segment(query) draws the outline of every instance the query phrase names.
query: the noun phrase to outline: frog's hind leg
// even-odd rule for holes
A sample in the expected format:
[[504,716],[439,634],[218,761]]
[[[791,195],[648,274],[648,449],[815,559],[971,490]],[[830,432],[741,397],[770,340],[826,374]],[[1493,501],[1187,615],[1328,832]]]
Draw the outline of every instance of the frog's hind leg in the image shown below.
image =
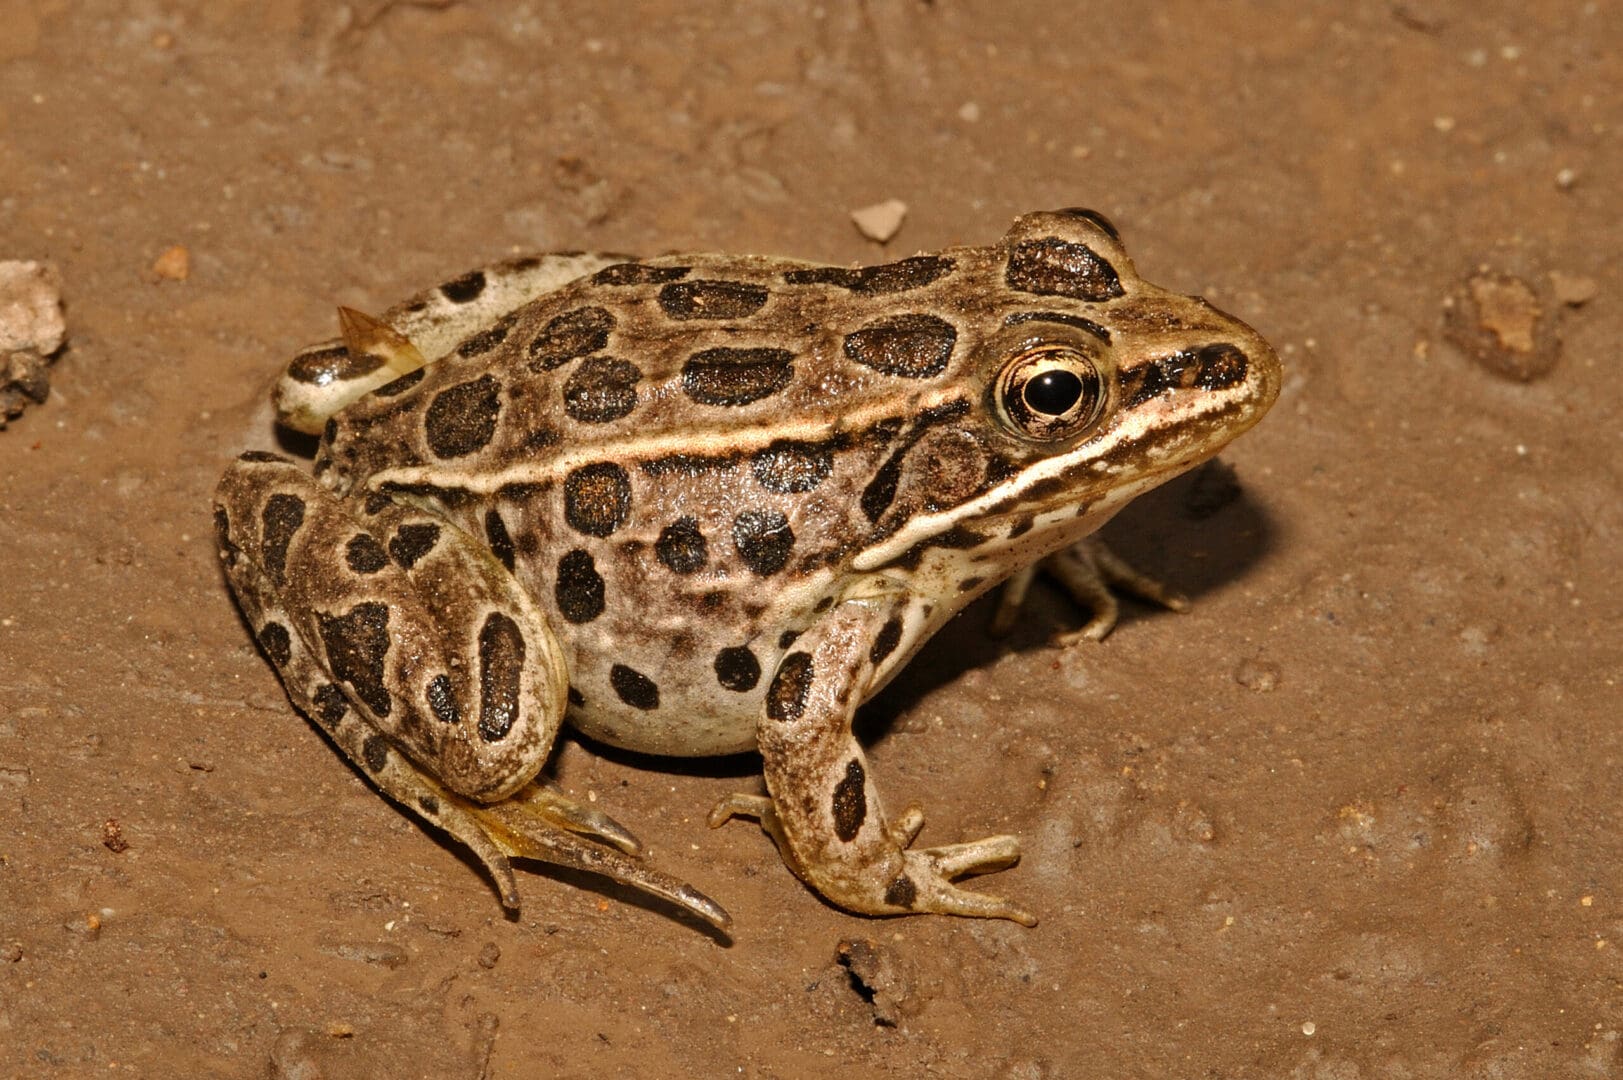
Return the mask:
[[1004,586],[990,626],[991,633],[999,636],[1010,632],[1018,620],[1028,591],[1039,570],[1056,580],[1077,603],[1091,613],[1081,628],[1054,636],[1054,644],[1064,646],[1083,640],[1102,641],[1115,628],[1121,611],[1114,590],[1119,590],[1179,613],[1190,609],[1189,599],[1158,580],[1134,568],[1096,536],[1089,536],[1071,547],[1055,553],[1017,572]]
[[696,890],[627,858],[641,846],[618,822],[535,782],[566,708],[567,668],[544,617],[494,554],[444,521],[384,498],[340,499],[287,459],[251,451],[227,471],[216,494],[216,525],[222,562],[245,615],[294,700],[385,794],[466,844],[492,873],[505,905],[516,910],[519,900],[508,858],[519,856],[590,870],[669,899],[707,921],[725,926],[726,913]]

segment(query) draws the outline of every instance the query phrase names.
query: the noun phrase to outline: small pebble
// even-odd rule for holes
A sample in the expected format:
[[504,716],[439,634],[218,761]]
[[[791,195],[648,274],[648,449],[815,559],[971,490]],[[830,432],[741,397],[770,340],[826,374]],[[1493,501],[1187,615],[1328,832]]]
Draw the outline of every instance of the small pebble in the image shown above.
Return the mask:
[[189,276],[190,268],[190,258],[189,251],[184,245],[174,245],[160,254],[151,266],[151,272],[158,280],[186,281]]
[[1270,692],[1277,688],[1281,679],[1281,670],[1277,664],[1256,658],[1247,658],[1241,660],[1234,673],[1235,681],[1250,690],[1261,693]]
[[899,232],[908,210],[907,204],[897,199],[888,200],[852,211],[851,217],[856,226],[865,237],[879,243],[887,243]]
[[486,942],[481,948],[477,957],[477,963],[484,969],[494,969],[500,957],[500,948],[495,942]]
[[1593,278],[1585,275],[1571,274],[1556,270],[1551,270],[1548,275],[1553,293],[1557,301],[1568,307],[1579,307],[1596,297],[1599,292],[1598,282]]
[[128,849],[129,844],[122,833],[120,824],[117,819],[109,818],[104,823],[102,833],[102,843],[108,850],[119,855]]
[[1466,278],[1444,302],[1445,336],[1488,372],[1518,382],[1530,381],[1549,373],[1556,366],[1560,355],[1560,341],[1553,318],[1534,287],[1520,276],[1483,266]]

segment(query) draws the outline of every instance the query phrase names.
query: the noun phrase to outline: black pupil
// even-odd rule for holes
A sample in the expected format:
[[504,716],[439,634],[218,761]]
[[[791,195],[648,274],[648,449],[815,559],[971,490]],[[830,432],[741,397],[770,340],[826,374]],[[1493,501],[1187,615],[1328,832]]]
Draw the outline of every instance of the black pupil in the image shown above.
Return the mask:
[[1050,369],[1029,380],[1025,385],[1023,392],[1024,402],[1034,411],[1051,416],[1059,416],[1073,408],[1081,398],[1083,390],[1082,380],[1073,372],[1063,369]]

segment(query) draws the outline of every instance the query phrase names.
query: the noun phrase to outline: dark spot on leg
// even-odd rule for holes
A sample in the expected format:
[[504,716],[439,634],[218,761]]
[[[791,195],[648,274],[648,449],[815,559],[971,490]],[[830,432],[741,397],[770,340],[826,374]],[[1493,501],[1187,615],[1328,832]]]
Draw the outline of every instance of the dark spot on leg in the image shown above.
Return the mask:
[[389,750],[388,742],[382,735],[374,734],[369,736],[364,740],[362,748],[362,756],[368,770],[374,773],[380,772],[387,763]]
[[1101,302],[1125,295],[1117,273],[1109,263],[1084,244],[1068,242],[1055,237],[1019,241],[1012,249],[1004,278],[1011,289],[1042,295],[1057,295],[1090,302]]
[[351,570],[359,574],[369,574],[377,572],[388,564],[388,557],[382,545],[372,535],[365,533],[359,533],[351,537],[346,545],[345,554],[347,564]]
[[440,292],[450,301],[457,304],[465,304],[478,298],[486,288],[486,276],[482,270],[475,270],[441,285]]
[[244,451],[237,456],[239,461],[255,463],[290,463],[290,459],[280,454],[265,451],[253,450]]
[[901,640],[903,624],[899,617],[892,617],[886,621],[875,636],[870,648],[869,657],[872,664],[877,667],[894,652]]
[[486,512],[484,520],[487,542],[491,551],[508,570],[512,571],[515,566],[515,550],[513,542],[503,519],[497,510],[493,508]]
[[395,504],[387,494],[377,491],[367,492],[363,501],[364,512],[369,516],[374,516]]
[[957,588],[959,592],[969,592],[980,586],[986,579],[980,576],[972,576],[959,581]]
[[846,336],[843,350],[850,360],[886,374],[910,378],[928,378],[941,374],[946,368],[956,343],[956,330],[951,324],[936,316],[923,314],[905,314],[880,319]]
[[440,805],[438,799],[431,795],[421,795],[417,800],[419,809],[425,814],[431,817],[437,816],[440,811]]
[[917,900],[917,887],[911,878],[903,872],[890,882],[886,889],[884,899],[886,904],[895,907],[906,909],[912,909]]
[[606,347],[610,333],[615,325],[615,317],[606,308],[591,306],[564,313],[551,319],[528,347],[531,371],[552,370],[580,357],[599,351]]
[[784,514],[776,510],[744,510],[734,519],[733,534],[736,548],[748,568],[757,575],[769,576],[784,568],[793,549],[795,537]]
[[331,345],[314,346],[300,351],[289,365],[287,371],[289,377],[296,381],[315,386],[325,386],[333,382],[355,379],[374,371],[384,363],[383,358],[368,352],[351,353],[343,343]]
[[445,459],[467,455],[485,447],[494,436],[501,407],[498,381],[491,375],[487,374],[475,379],[449,387],[436,395],[424,414],[425,434],[430,448],[436,456]]
[[761,675],[760,663],[754,653],[746,646],[723,648],[717,653],[714,663],[714,668],[718,681],[723,688],[736,692],[747,692],[757,685]]
[[349,704],[340,687],[331,683],[325,683],[313,694],[313,703],[316,708],[315,718],[328,730],[335,728],[348,711]]
[[228,513],[222,508],[217,507],[214,512],[214,521],[217,545],[224,563],[228,568],[235,566],[240,554],[240,548],[230,539],[230,523]]
[[813,612],[819,614],[826,611],[833,605],[834,599],[832,596],[822,596],[813,607]]
[[643,376],[640,369],[629,361],[601,356],[588,359],[570,375],[562,390],[565,412],[576,421],[596,424],[609,422],[625,417],[635,409],[638,398],[636,386]]
[[892,263],[860,268],[818,267],[789,271],[784,274],[785,283],[792,285],[829,284],[844,288],[858,294],[872,296],[892,294],[926,286],[954,270],[954,259],[940,256],[916,256]]
[[591,281],[595,284],[620,286],[629,285],[658,284],[681,279],[691,272],[691,267],[679,266],[654,266],[638,262],[626,262],[605,267],[594,274]]
[[794,354],[788,350],[772,348],[733,348],[719,347],[698,351],[684,363],[682,371],[683,390],[691,399],[701,404],[724,406],[745,405],[775,394],[789,385],[794,373]]
[[779,494],[802,493],[813,490],[830,475],[833,467],[832,449],[828,444],[778,439],[755,453],[751,462],[756,480],[766,489]]
[[431,523],[409,523],[400,526],[389,543],[389,552],[396,563],[406,570],[412,569],[416,563],[433,549],[439,537],[440,527]]
[[624,468],[614,462],[599,462],[577,468],[568,474],[564,483],[565,516],[570,526],[583,534],[606,538],[623,525],[629,514],[631,506],[631,487],[629,477]]
[[769,294],[765,287],[750,283],[715,280],[690,280],[666,285],[658,293],[658,303],[667,316],[678,321],[701,319],[743,319],[752,316],[766,304]]
[[419,368],[377,388],[372,392],[374,396],[388,398],[399,396],[422,381],[426,375],[426,368]]
[[257,636],[258,642],[267,655],[278,668],[285,667],[291,657],[291,637],[286,627],[277,622],[271,621],[266,623],[259,631]]
[[388,606],[379,602],[361,602],[341,616],[318,615],[319,631],[328,660],[327,668],[339,680],[349,683],[358,698],[379,717],[387,717],[391,710],[391,697],[384,685],[386,655],[390,647]]
[[614,664],[610,672],[610,682],[618,697],[626,704],[643,711],[651,711],[659,708],[659,692],[657,684],[645,675],[625,665]]
[[498,741],[507,735],[519,716],[521,681],[526,650],[522,633],[514,620],[498,612],[492,612],[487,617],[479,635],[478,646],[480,665],[481,710],[478,726],[480,737],[488,742]]
[[845,776],[835,786],[831,801],[831,811],[836,834],[840,840],[849,843],[858,835],[866,816],[865,771],[861,762],[853,757],[846,766]]
[[439,721],[453,725],[461,720],[454,696],[452,684],[448,675],[442,673],[434,677],[428,684],[426,696],[432,712]]
[[800,635],[801,631],[795,630],[786,630],[779,635],[778,644],[779,649],[786,649],[794,643]]
[[784,657],[767,691],[766,712],[769,719],[782,722],[796,722],[803,716],[814,677],[813,656],[806,652],[793,652]]
[[568,552],[559,560],[554,593],[559,610],[567,622],[575,624],[587,623],[601,615],[605,607],[605,582],[597,570],[592,555],[585,550],[576,549]]
[[583,708],[586,704],[586,700],[583,694],[575,687],[572,685],[568,688],[567,695],[569,704],[577,708]]
[[1007,539],[1015,539],[1029,531],[1034,527],[1035,515],[1027,513],[1017,518],[1007,534]]
[[261,556],[266,569],[273,582],[280,587],[286,583],[285,571],[288,548],[294,535],[302,524],[305,512],[305,502],[292,494],[276,493],[268,498],[262,510],[262,537]]

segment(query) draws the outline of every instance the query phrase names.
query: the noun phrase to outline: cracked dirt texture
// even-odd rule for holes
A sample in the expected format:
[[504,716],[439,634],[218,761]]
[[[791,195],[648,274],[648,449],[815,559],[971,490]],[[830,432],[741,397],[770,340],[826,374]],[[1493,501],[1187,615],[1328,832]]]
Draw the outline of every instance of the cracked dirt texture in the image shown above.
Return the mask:
[[[9,2],[0,14],[0,258],[48,260],[62,271],[70,331],[48,399],[0,432],[0,1076],[845,1077],[1587,1078],[1623,1074],[1623,724],[1623,446],[1619,386],[1623,27],[1607,3],[1203,4],[893,3],[753,4]],[[1025,840],[1023,863],[986,883],[1041,914],[1037,929],[936,918],[861,920],[822,905],[751,826],[702,827],[716,797],[758,784],[756,762],[664,763],[564,740],[551,770],[639,832],[656,862],[725,902],[737,920],[731,943],[582,876],[525,870],[523,917],[509,921],[473,864],[376,795],[288,703],[236,615],[211,551],[208,491],[234,453],[272,442],[265,390],[294,348],[333,333],[335,303],[376,311],[424,285],[519,250],[759,250],[846,264],[995,239],[1020,211],[1078,204],[1111,215],[1148,280],[1205,296],[1256,325],[1282,351],[1288,378],[1275,412],[1223,456],[1233,474],[1201,474],[1141,502],[1110,529],[1117,546],[1197,600],[1183,617],[1134,606],[1108,643],[1056,651],[1046,639],[1081,616],[1051,591],[1013,640],[989,642],[984,603],[965,613],[863,717],[875,774],[893,808],[924,800],[931,844],[1005,830]],[[1527,283],[1559,326],[1559,356],[1541,377],[1516,382],[1445,340],[1444,302],[1482,269]],[[885,1024],[838,955],[855,938],[882,949]],[[911,209],[886,247],[862,238],[847,213],[893,197]],[[1553,298],[1551,273],[1590,295],[1576,307]]]

